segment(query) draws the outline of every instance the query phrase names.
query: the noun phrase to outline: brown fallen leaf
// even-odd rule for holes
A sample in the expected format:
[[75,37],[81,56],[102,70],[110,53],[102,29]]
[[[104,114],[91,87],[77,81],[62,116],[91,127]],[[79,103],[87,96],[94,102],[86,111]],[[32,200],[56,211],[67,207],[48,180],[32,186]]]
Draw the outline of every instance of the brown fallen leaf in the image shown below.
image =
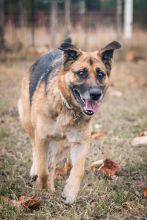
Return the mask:
[[121,168],[120,166],[111,160],[109,159],[102,160],[104,159],[96,161],[91,164],[90,168],[93,168],[91,169],[98,167],[98,170],[102,171],[102,173],[108,176],[111,176],[112,177],[116,175],[116,174]]
[[141,136],[147,136],[147,131],[143,131],[141,134]]
[[0,197],[2,201],[6,204],[11,205],[18,208],[21,206],[25,207],[26,208],[33,210],[39,208],[40,204],[40,200],[39,200],[34,196],[31,197],[21,196],[17,199],[19,200],[12,200],[8,197],[4,196],[2,196]]
[[125,53],[125,59],[127,62],[131,62],[136,61],[136,56],[137,56],[136,52],[130,49]]
[[94,139],[98,139],[107,137],[107,135],[103,133],[98,133],[92,132],[91,134],[91,138]]
[[63,167],[57,167],[56,170],[56,174],[62,176],[67,176],[69,173],[72,167],[72,164],[70,162],[66,162]]
[[105,159],[103,164],[100,166],[99,171],[100,169],[103,173],[104,174],[108,176],[115,176],[117,172],[121,169],[120,165],[116,164],[116,163],[109,159]]
[[147,188],[144,188],[144,197],[147,197]]
[[24,206],[24,207],[32,210],[37,209],[39,208],[40,204],[40,200],[35,197],[36,196],[28,197],[24,196],[20,196],[18,200],[19,200],[20,205]]

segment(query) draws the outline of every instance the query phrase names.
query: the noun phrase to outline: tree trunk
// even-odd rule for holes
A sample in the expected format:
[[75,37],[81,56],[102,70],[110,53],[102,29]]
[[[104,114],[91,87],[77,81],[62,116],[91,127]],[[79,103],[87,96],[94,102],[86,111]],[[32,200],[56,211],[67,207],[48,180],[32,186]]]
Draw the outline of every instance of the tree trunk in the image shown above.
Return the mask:
[[51,0],[51,47],[54,47],[55,46],[55,42],[56,38],[55,40],[56,33],[57,21],[57,1],[55,0]]
[[122,0],[117,0],[116,16],[116,23],[117,35],[117,39],[120,40],[121,39],[122,25]]
[[24,27],[24,22],[25,24],[24,19],[24,4],[23,0],[19,0],[18,6],[19,8],[19,25],[20,27]]
[[87,48],[88,42],[88,36],[86,30],[87,19],[86,18],[86,0],[80,0],[80,6],[79,11],[80,17],[79,21],[80,19],[80,29],[83,30],[83,34],[82,39],[84,48],[87,49],[89,48]]
[[69,35],[71,31],[71,27],[70,14],[70,9],[71,1],[69,0],[64,0],[65,8],[65,33],[67,37]]
[[85,31],[85,17],[86,7],[85,0],[80,0],[80,23],[81,29],[82,27]]
[[32,47],[35,47],[35,16],[34,9],[35,11],[34,6],[34,0],[31,0],[31,21],[32,25],[31,23],[32,28],[31,26],[32,30]]
[[4,0],[0,0],[0,51],[4,50],[5,48],[4,31],[5,31],[4,24]]
[[124,34],[125,38],[129,38],[127,39],[131,38],[132,34],[133,18],[133,0],[125,0],[124,13]]

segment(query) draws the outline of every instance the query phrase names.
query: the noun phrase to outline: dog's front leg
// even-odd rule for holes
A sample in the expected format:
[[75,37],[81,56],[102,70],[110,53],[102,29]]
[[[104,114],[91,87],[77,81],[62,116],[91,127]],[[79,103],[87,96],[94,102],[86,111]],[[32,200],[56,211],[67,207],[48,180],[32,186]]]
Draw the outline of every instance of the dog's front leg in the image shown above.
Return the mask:
[[48,162],[49,176],[49,186],[51,191],[54,192],[55,190],[54,184],[55,174],[56,163],[58,150],[58,146],[60,142],[51,140],[49,144]]
[[70,173],[70,175],[68,179],[62,194],[62,199],[65,204],[72,204],[76,199],[80,186],[82,178],[84,174],[84,169],[85,161],[89,148],[89,141],[85,142],[72,144],[71,149],[71,158],[73,167]]

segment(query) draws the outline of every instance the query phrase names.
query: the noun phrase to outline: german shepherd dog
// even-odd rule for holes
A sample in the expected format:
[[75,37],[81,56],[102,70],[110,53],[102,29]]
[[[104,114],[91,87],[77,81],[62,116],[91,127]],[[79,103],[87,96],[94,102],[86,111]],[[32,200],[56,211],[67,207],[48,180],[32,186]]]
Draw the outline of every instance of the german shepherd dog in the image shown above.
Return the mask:
[[65,150],[65,149],[69,148],[72,162],[72,168],[68,179],[62,193],[62,199],[65,204],[72,204],[76,199],[84,172],[84,167],[86,156],[88,152],[90,144],[92,116],[98,111],[102,100],[108,87],[113,55],[114,50],[121,47],[120,43],[115,41],[109,44],[101,50],[92,52],[84,52],[72,44],[71,38],[66,38],[60,46],[59,48],[54,51],[50,52],[38,59],[32,67],[30,73],[23,78],[22,85],[21,94],[18,105],[20,120],[23,127],[30,137],[32,144],[33,163],[30,172],[31,179],[36,179],[36,185],[42,188],[48,188],[52,191],[54,191],[54,181],[56,164],[58,159]]

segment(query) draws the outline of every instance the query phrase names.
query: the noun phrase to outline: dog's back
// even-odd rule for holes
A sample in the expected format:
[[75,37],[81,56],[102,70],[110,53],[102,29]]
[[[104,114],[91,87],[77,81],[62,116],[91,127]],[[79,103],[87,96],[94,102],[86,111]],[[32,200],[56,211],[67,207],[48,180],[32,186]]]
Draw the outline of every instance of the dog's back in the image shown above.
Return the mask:
[[60,68],[62,63],[61,58],[62,54],[61,50],[57,49],[57,50],[51,52],[43,56],[34,63],[31,68],[30,77],[29,87],[30,103],[31,103],[33,95],[36,89],[38,84],[43,81],[44,81],[45,85],[47,85],[49,79],[51,80],[57,73]]
[[48,82],[54,78],[60,69],[62,64],[62,60],[61,58],[62,54],[61,50],[58,49],[56,50],[48,53],[43,56],[34,63],[31,68],[29,74],[26,74],[23,79],[22,82],[21,94],[20,98],[18,102],[18,108],[20,119],[21,122],[23,127],[30,136],[33,137],[34,135],[33,127],[32,126],[30,114],[31,114],[31,107],[33,100],[33,96],[35,92],[41,83],[44,83],[46,87],[48,83]]

